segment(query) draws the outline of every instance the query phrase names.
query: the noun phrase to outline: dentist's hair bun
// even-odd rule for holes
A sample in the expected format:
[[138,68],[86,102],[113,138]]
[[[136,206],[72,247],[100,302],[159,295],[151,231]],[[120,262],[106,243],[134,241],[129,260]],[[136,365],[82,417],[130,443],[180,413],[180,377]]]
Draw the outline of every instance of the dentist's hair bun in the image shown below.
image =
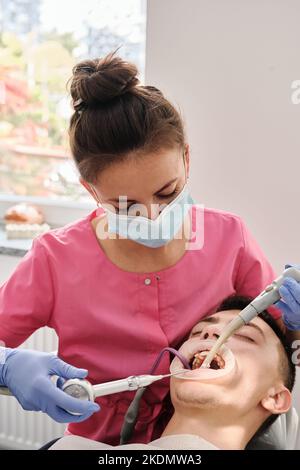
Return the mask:
[[134,64],[126,61],[119,57],[114,57],[115,51],[102,58],[90,60],[85,60],[78,63],[73,69],[73,75],[71,79],[71,85],[70,90],[73,101],[74,110],[78,110],[103,104],[134,89],[139,82],[138,76],[138,69]]

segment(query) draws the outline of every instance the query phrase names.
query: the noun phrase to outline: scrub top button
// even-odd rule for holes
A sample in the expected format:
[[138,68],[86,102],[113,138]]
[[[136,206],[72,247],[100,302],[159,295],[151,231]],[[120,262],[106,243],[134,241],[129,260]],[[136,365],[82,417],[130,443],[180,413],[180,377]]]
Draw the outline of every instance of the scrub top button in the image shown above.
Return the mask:
[[151,283],[151,279],[147,278],[144,280],[145,285],[150,285]]

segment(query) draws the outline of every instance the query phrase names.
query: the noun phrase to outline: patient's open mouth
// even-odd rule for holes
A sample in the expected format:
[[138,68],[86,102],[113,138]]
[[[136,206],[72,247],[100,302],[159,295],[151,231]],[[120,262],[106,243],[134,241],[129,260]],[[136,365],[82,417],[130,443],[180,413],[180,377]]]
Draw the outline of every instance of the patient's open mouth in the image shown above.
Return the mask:
[[[192,358],[190,362],[190,366],[192,370],[199,369],[204,361],[205,358],[209,351],[210,350],[204,350],[196,353]],[[222,369],[225,367],[225,362],[221,355],[220,354],[216,354],[214,358],[211,362],[210,364],[210,368],[215,370]]]
[[[186,358],[190,366],[191,370],[187,370],[181,375],[178,374],[174,380],[185,380],[190,381],[192,380],[207,381],[220,378],[227,375],[235,369],[235,358],[231,350],[224,344],[221,347],[210,364],[209,368],[201,366],[210,349],[214,346],[215,341],[211,340],[202,340],[196,337],[193,337],[186,341],[178,351]],[[179,358],[175,357],[172,362],[170,368],[171,373],[175,372],[181,369],[183,365]]]

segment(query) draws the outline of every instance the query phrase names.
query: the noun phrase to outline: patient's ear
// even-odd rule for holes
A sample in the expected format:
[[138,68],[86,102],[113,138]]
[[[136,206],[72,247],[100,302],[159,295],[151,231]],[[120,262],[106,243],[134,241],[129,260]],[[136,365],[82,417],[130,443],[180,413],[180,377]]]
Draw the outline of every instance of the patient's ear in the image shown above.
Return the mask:
[[292,396],[290,391],[282,384],[282,385],[275,387],[270,388],[267,393],[265,397],[261,400],[261,404],[263,408],[267,410],[273,414],[279,414],[287,412],[290,408],[292,403]]

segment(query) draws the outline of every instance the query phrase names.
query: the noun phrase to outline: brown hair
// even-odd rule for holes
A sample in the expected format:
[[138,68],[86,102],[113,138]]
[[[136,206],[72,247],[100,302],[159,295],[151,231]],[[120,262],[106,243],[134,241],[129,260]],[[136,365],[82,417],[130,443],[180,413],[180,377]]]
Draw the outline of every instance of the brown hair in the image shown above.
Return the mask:
[[162,92],[153,86],[141,86],[137,77],[138,71],[135,65],[116,56],[114,51],[104,57],[80,62],[73,68],[72,73],[70,91],[73,101],[74,112],[71,117],[69,129],[70,148],[77,167],[82,178],[88,182],[92,183],[96,182],[98,173],[102,170],[115,162],[120,162],[131,156],[137,157],[178,146],[183,149],[185,142],[184,126],[180,114],[164,96]]

